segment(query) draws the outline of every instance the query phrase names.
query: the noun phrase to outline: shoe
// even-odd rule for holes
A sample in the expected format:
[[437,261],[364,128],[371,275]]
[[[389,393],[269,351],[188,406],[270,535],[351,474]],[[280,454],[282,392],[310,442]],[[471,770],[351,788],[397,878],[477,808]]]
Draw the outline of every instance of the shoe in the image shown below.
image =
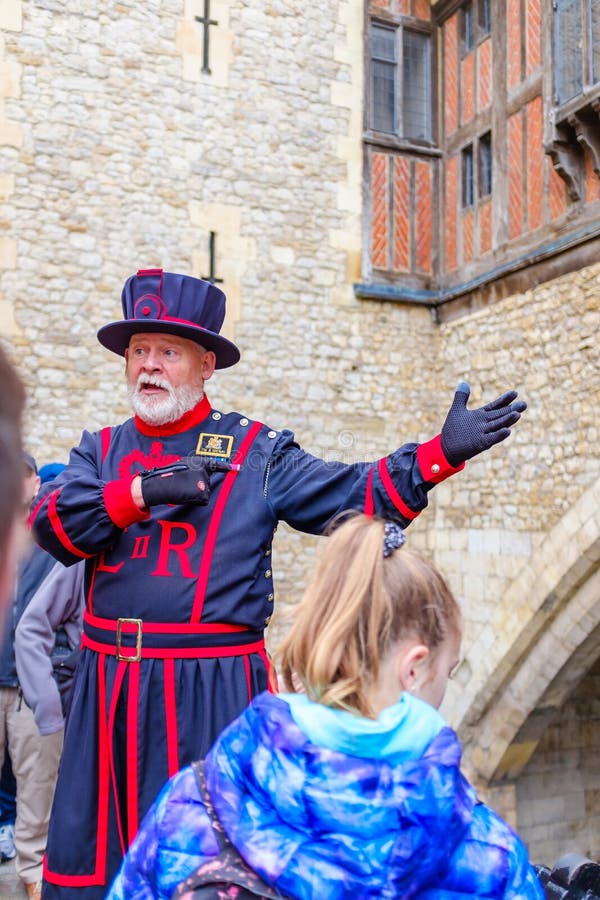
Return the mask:
[[42,884],[41,880],[33,883],[26,883],[25,886],[29,899],[30,900],[41,900],[41,896]]
[[16,855],[14,844],[14,824],[7,824],[0,827],[0,862],[6,862],[13,859]]

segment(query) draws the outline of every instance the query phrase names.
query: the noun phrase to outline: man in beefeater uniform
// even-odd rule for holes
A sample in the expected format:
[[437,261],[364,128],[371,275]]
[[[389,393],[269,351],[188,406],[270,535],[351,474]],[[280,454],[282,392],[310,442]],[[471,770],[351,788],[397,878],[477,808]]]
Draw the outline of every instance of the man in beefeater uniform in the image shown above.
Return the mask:
[[260,692],[272,686],[262,633],[273,611],[272,536],[280,519],[301,531],[318,535],[341,512],[355,508],[393,519],[406,527],[427,504],[427,492],[437,483],[461,469],[467,459],[506,438],[525,407],[512,390],[479,410],[466,410],[469,386],[461,382],[441,434],[424,444],[406,444],[377,462],[348,465],[322,461],[301,450],[290,431],[277,431],[237,413],[213,410],[203,388],[215,369],[229,367],[239,361],[238,347],[219,334],[225,315],[225,295],[214,285],[192,277],[155,270],[140,270],[126,281],[122,294],[124,320],[105,325],[97,334],[104,347],[125,357],[128,392],[134,416],[122,424],[91,434],[85,431],[67,466],[31,514],[37,541],[66,565],[86,559],[86,606],[81,653],[54,802],[44,874],[43,900],[101,900],[158,789],[182,766],[206,753],[217,735]]

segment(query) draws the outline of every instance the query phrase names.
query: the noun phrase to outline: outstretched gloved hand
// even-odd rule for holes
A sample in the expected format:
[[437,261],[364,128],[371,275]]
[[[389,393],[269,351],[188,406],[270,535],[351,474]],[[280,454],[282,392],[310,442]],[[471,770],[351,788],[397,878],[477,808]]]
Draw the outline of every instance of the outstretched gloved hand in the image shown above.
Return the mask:
[[495,400],[478,409],[468,411],[466,407],[470,392],[470,385],[465,382],[460,382],[457,387],[452,404],[441,431],[441,441],[442,449],[449,463],[455,467],[507,438],[510,434],[510,427],[516,423],[527,406],[523,400],[516,400],[517,392],[513,390],[506,392]]

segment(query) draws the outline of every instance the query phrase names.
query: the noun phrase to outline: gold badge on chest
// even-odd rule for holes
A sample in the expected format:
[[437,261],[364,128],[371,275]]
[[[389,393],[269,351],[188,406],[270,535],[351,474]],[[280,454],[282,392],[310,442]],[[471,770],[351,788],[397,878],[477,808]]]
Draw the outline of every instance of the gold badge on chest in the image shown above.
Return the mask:
[[223,435],[207,433],[200,433],[195,453],[201,455],[217,457],[228,459],[231,455],[234,439],[234,435]]

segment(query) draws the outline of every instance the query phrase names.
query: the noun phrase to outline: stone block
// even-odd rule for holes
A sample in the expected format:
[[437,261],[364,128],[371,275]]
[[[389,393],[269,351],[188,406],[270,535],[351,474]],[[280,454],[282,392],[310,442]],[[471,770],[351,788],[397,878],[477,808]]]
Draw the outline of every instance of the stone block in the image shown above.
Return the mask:
[[2,236],[0,238],[0,269],[7,270],[11,270],[15,268],[17,256],[17,243],[15,239],[10,237]]
[[0,118],[0,146],[5,146],[19,148],[23,145],[23,135],[22,128],[20,124],[9,120],[5,118]]
[[5,98],[19,98],[21,90],[21,82],[22,66],[14,60],[8,59],[0,62],[0,97]]
[[22,30],[22,0],[3,0],[0,4],[0,30],[19,32]]

